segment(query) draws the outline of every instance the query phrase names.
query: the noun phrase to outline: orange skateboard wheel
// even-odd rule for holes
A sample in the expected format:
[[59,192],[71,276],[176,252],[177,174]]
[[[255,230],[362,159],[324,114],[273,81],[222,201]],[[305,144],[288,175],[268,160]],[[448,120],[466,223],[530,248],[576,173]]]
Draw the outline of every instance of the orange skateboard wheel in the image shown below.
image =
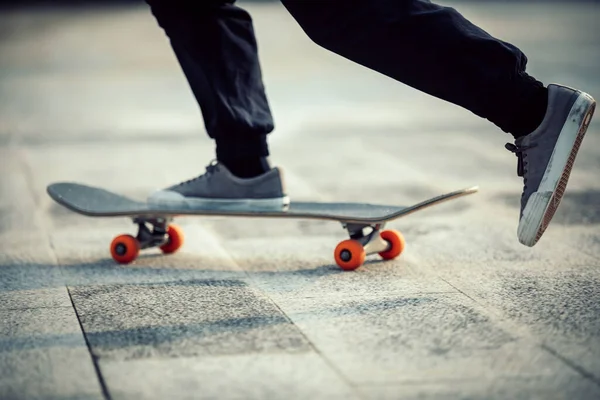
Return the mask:
[[360,267],[364,262],[366,255],[366,253],[362,244],[356,240],[349,239],[339,243],[335,250],[334,255],[337,265],[341,268],[348,271],[354,270]]
[[184,241],[184,235],[183,231],[179,226],[174,224],[170,224],[167,229],[168,242],[161,246],[160,247],[161,251],[166,254],[170,254],[175,252],[183,245]]
[[130,235],[121,235],[116,237],[115,237],[111,243],[110,248],[111,254],[114,260],[122,264],[126,264],[130,263],[136,259],[139,254],[140,249],[140,245],[136,238]]
[[385,230],[380,233],[381,238],[387,242],[391,246],[388,250],[378,253],[384,260],[389,260],[393,259],[397,257],[401,254],[405,247],[405,240],[402,234],[395,230]]

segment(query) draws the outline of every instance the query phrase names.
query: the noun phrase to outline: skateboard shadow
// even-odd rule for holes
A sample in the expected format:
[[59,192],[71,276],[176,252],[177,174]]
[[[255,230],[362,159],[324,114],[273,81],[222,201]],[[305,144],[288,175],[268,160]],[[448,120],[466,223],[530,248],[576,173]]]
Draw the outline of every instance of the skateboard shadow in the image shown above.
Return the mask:
[[[315,278],[332,275],[347,273],[335,265],[329,264],[308,268],[301,268],[286,270],[280,270],[252,271],[239,269],[211,268],[198,268],[194,265],[201,265],[205,262],[200,258],[196,261],[187,260],[187,266],[182,267],[176,263],[170,264],[164,255],[156,254],[142,254],[134,264],[124,265],[117,264],[110,258],[78,263],[64,263],[60,265],[37,263],[8,265],[0,267],[0,295],[8,292],[47,289],[91,285],[125,284],[132,283],[156,283],[168,281],[187,281],[192,280],[229,278],[246,279],[254,277],[294,277]],[[160,260],[160,266],[152,263],[143,263],[150,260]],[[373,264],[379,261],[369,261],[364,264]]]

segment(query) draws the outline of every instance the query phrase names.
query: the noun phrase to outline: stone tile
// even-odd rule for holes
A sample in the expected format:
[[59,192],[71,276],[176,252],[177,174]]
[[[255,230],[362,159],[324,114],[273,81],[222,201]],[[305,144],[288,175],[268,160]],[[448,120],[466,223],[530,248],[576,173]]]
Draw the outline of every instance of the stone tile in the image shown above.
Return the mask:
[[554,400],[565,399],[591,399],[600,397],[600,387],[595,383],[579,376],[551,377],[543,376],[541,377],[527,377],[527,379],[509,378],[470,380],[461,380],[414,382],[410,382],[403,384],[381,385],[367,385],[358,387],[359,391],[364,399],[383,400],[390,399],[424,400],[433,399],[440,400],[445,399],[449,400],[460,399],[516,399]]
[[[485,266],[474,263],[455,263],[453,271],[442,271],[443,278],[478,302],[485,305],[491,314],[497,315],[496,320],[503,328],[512,331],[517,327],[521,334],[541,345],[546,346],[568,360],[586,373],[600,378],[600,369],[598,349],[600,326],[598,322],[600,293],[597,289],[600,278],[600,271],[595,265],[589,264],[589,259],[581,263],[566,263],[562,260],[551,261],[541,264],[537,261],[517,262],[495,261]],[[440,271],[437,265],[430,268]],[[431,267],[424,265],[425,271]]]
[[311,398],[344,399],[358,399],[353,390],[316,354],[311,352],[302,354],[256,354],[209,357],[148,359],[129,361],[102,360],[100,366],[113,399],[236,399],[307,399]]
[[587,377],[591,380],[595,380],[600,387],[600,338],[588,338],[579,340],[555,337],[551,338],[545,339],[543,345],[545,349],[553,354],[575,369],[583,376]]
[[184,245],[177,253],[170,255],[163,255],[159,249],[145,249],[131,265],[119,265],[110,257],[109,246],[114,237],[122,233],[135,234],[134,226],[124,218],[116,220],[95,223],[97,220],[91,220],[85,235],[79,234],[75,228],[65,228],[52,234],[55,251],[61,265],[64,281],[69,285],[146,283],[155,282],[167,282],[183,280],[222,279],[244,279],[247,275],[239,269],[214,237],[191,219],[182,220],[179,224],[184,231],[185,237]]
[[82,334],[76,317],[72,308],[60,307],[58,308],[43,308],[20,310],[0,310],[0,398],[102,398],[100,387],[91,357]]
[[587,339],[600,340],[600,289],[600,269],[592,265],[575,265],[558,267],[554,270],[541,270],[527,263],[521,270],[508,269],[496,273],[495,285],[485,295],[481,293],[481,289],[477,289],[478,295],[485,296],[490,303],[502,310],[508,316],[530,327],[531,331],[541,338],[570,338],[576,341],[581,341]]
[[522,377],[573,373],[570,368],[539,346],[504,330],[480,312],[470,300],[462,295],[434,294],[423,293],[410,296],[383,296],[379,298],[344,299],[334,298],[304,299],[300,302],[290,299],[286,302],[279,300],[278,305],[302,331],[320,353],[329,360],[351,381],[356,384],[406,382],[426,378],[431,380],[460,379],[480,379],[487,376],[504,377]]
[[[227,249],[237,264],[247,272],[251,281],[274,298],[295,298],[333,296],[343,297],[372,296],[395,293],[456,292],[454,288],[431,273],[423,273],[414,261],[412,251],[408,249],[396,260],[384,262],[376,256],[370,256],[362,267],[354,271],[344,271],[334,264],[333,251],[338,242],[334,237],[302,237],[294,235],[272,239],[240,239],[229,243]],[[340,234],[339,240],[344,240]]]
[[[28,173],[23,149],[15,146],[4,148],[0,146],[0,158],[3,162],[0,165],[0,195],[0,235],[11,234],[22,232],[35,232],[39,229],[40,223],[36,209],[36,197],[30,186],[30,181]],[[1,247],[6,244],[0,244]]]
[[71,307],[58,307],[56,308],[35,308],[19,310],[0,310],[3,323],[0,327],[0,337],[11,338],[50,333],[67,334],[81,332],[75,313]]
[[58,287],[45,289],[29,290],[0,291],[0,310],[9,309],[15,310],[20,309],[43,308],[68,307],[73,307],[67,291],[66,287]]
[[0,310],[0,316],[2,323],[0,327],[0,351],[12,351],[31,348],[63,346],[70,347],[85,347],[85,342],[76,316],[73,309],[69,307],[59,307],[57,308],[42,308],[15,310]]
[[269,299],[242,281],[234,280],[191,280],[167,283],[116,285],[77,287],[71,289],[72,296],[87,337],[95,355],[101,358],[117,359],[251,353],[277,352],[292,353],[309,351],[310,346],[302,334]]
[[30,186],[30,179],[23,149],[13,146],[5,148],[0,147],[0,214],[0,293],[4,291],[22,290],[57,287],[61,284],[60,274],[55,265],[55,258],[49,244],[48,238],[44,230],[43,216],[37,206],[37,197]]
[[64,286],[64,281],[60,269],[55,264],[31,262],[27,254],[36,254],[24,252],[22,257],[13,257],[8,261],[3,256],[4,260],[0,261],[0,292],[10,296],[10,292],[27,291],[36,291],[42,289],[47,289],[56,290]]
[[72,347],[57,346],[31,348],[17,351],[5,352],[0,350],[0,399],[104,399],[87,347],[82,346]]

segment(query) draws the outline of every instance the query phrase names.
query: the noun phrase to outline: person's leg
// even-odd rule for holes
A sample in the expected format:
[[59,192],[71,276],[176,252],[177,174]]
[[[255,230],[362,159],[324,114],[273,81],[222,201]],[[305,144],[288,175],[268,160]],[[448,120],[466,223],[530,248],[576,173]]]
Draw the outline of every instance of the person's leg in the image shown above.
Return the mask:
[[239,176],[248,177],[265,172],[264,158],[269,155],[266,136],[273,130],[274,126],[262,79],[255,36],[250,15],[244,10],[234,5],[235,0],[147,0],[156,19],[167,35],[192,91],[201,109],[208,135],[216,141],[217,159],[226,164]]
[[332,0],[321,2],[297,0],[281,0],[284,5],[312,40],[324,48],[422,91],[465,108],[493,123],[516,138],[516,143],[507,145],[507,149],[517,154],[519,161],[518,173],[524,180],[518,235],[520,242],[531,247],[538,241],[552,218],[563,195],[575,157],[595,108],[595,100],[586,93],[559,85],[544,86],[525,72],[527,58],[517,47],[493,37],[467,20],[452,8],[440,6],[424,0]]
[[252,20],[246,11],[234,5],[235,0],[147,0],[153,14],[169,38],[171,45],[194,95],[201,109],[207,134],[215,140],[217,163],[210,165],[204,175],[157,192],[150,196],[149,201],[156,203],[182,203],[199,206],[256,207],[280,208],[289,201],[285,196],[280,169],[269,166],[267,136],[275,128],[263,84]]
[[526,74],[525,69],[527,62],[526,56],[514,46],[493,37],[467,20],[453,8],[445,7],[421,0],[331,0],[324,2],[309,2],[301,0],[282,0],[283,4],[312,40],[324,48],[421,91],[463,107],[482,117],[489,119],[503,130],[518,136],[532,132],[543,117],[547,93],[543,85]]

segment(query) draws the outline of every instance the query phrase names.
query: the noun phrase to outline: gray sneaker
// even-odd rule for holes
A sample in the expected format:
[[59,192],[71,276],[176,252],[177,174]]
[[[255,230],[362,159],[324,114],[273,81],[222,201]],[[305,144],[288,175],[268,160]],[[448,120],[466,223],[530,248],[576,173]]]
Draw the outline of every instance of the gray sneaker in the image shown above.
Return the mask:
[[522,244],[532,247],[537,243],[549,224],[558,207],[565,190],[576,156],[595,109],[595,100],[589,95],[580,91],[563,86],[553,84],[548,86],[548,107],[541,125],[532,133],[516,140],[514,144],[507,144],[506,148],[518,156],[518,175],[524,177],[524,187],[521,199],[521,211],[517,237]]
[[281,169],[276,167],[261,175],[253,178],[243,179],[236,177],[222,164],[215,161],[206,167],[206,173],[195,178],[156,192],[149,196],[148,203],[154,205],[190,208],[214,208],[224,210],[246,211],[253,210],[270,210],[281,211],[289,205],[289,198],[285,192]]

